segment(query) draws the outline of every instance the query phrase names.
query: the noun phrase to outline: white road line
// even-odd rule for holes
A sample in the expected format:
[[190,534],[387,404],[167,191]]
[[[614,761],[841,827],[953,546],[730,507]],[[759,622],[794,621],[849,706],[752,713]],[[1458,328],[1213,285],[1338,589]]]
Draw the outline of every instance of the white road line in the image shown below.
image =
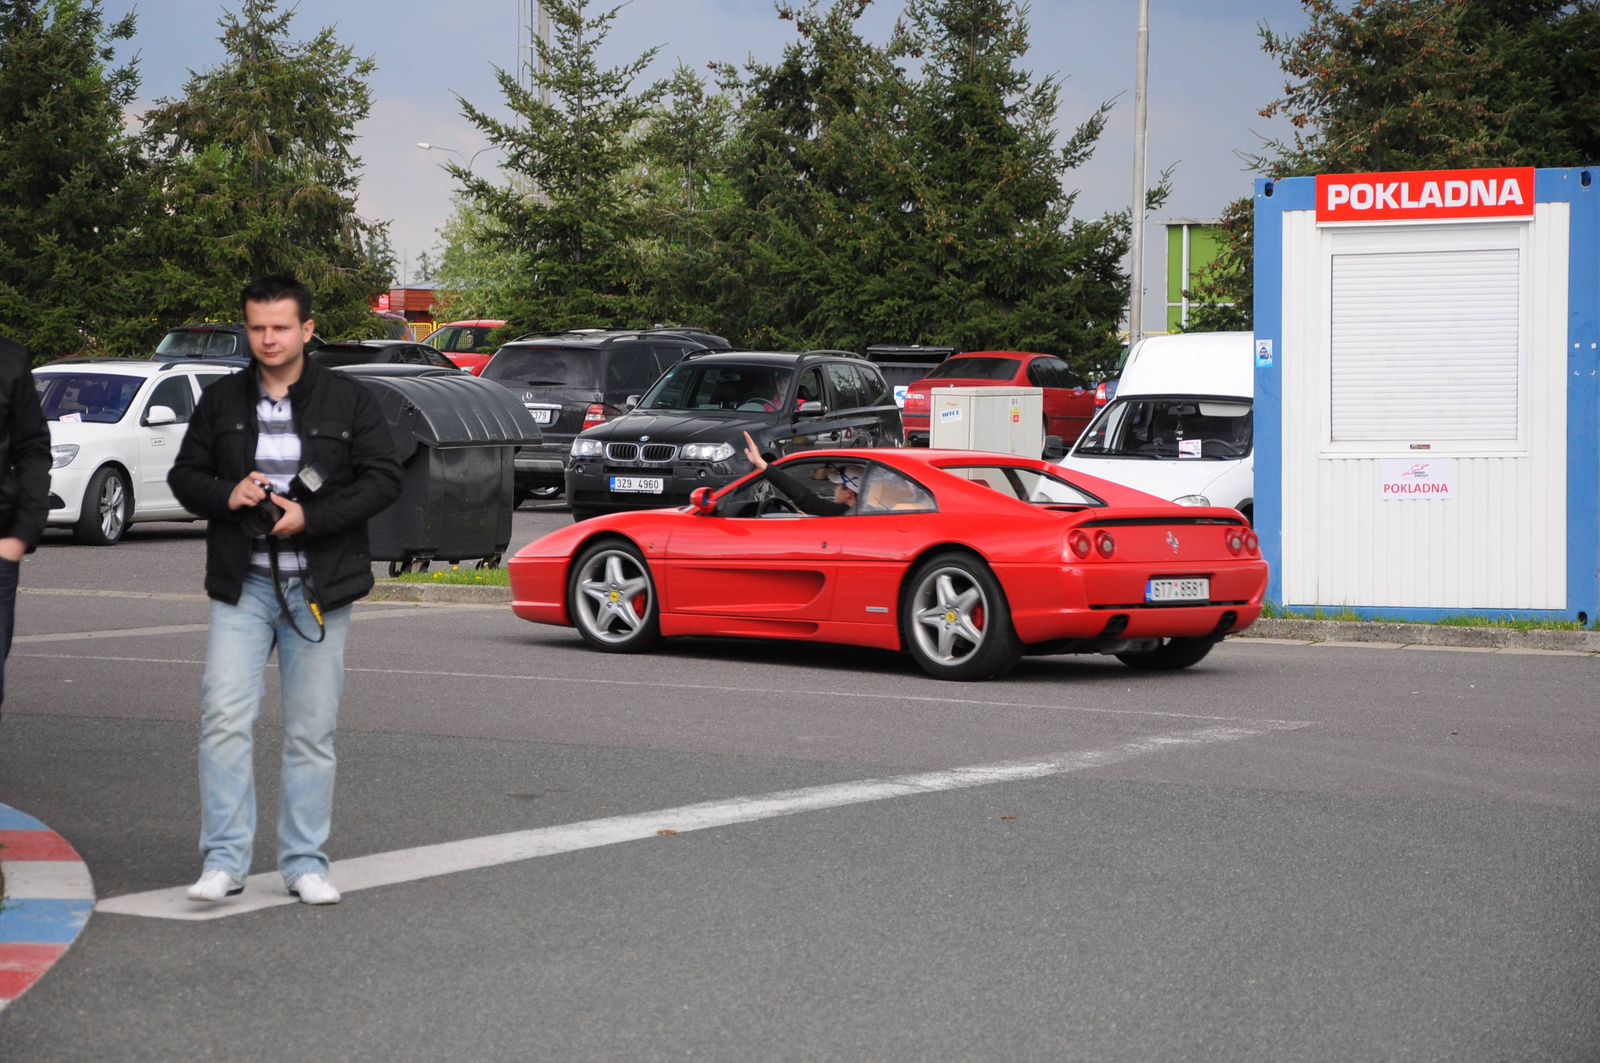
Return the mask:
[[[209,631],[209,623],[169,625],[95,631],[50,633],[17,636],[12,640],[16,644],[24,644],[146,636]],[[352,614],[352,621],[357,622],[404,617],[411,611],[403,607],[409,603],[396,603],[387,606],[374,602],[374,607],[383,611],[359,610]],[[451,606],[459,610],[483,610],[504,608],[498,605],[479,605],[468,604]]]
[[[542,675],[463,672],[352,667],[346,666],[347,673],[511,681],[679,690],[709,693],[754,694],[770,698],[775,695],[847,699],[879,700],[972,706],[988,708],[1016,708],[1115,716],[1146,717],[1202,722],[1258,724],[1274,727],[1306,725],[1306,721],[1264,719],[1145,709],[1124,709],[906,694],[790,688],[751,687]],[[202,660],[71,654],[14,653],[13,657],[204,666]]]
[[[1174,749],[1234,741],[1304,725],[1288,724],[1250,727],[1216,727],[1157,735],[1099,749],[1064,753],[1044,758],[913,774],[791,790],[432,845],[336,861],[329,870],[333,881],[346,893],[653,837],[666,832],[681,833],[863,803],[1059,775],[1111,765]],[[101,899],[95,909],[103,913],[183,920],[211,920],[296,902],[275,872],[250,875],[244,894],[210,906],[188,902],[181,887]]]

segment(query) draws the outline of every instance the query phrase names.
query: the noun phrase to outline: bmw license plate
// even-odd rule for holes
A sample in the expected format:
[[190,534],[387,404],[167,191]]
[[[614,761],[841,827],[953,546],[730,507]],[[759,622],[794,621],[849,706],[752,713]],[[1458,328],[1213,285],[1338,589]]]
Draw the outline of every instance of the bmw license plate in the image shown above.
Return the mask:
[[664,478],[657,477],[612,476],[609,479],[611,492],[654,493],[661,494],[664,490]]
[[556,419],[557,411],[553,409],[529,409],[535,423],[542,425],[546,425],[553,424]]
[[1188,579],[1150,579],[1147,584],[1146,603],[1203,602],[1210,600],[1209,578],[1190,578]]

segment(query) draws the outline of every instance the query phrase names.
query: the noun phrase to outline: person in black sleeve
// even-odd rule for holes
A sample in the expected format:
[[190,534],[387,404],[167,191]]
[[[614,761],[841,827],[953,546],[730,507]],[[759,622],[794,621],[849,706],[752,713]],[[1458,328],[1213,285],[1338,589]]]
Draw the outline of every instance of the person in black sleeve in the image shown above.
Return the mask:
[[861,466],[849,465],[828,471],[828,477],[834,484],[833,499],[824,498],[780,469],[771,465],[763,458],[749,433],[745,432],[745,456],[764,478],[795,504],[801,511],[814,516],[839,516],[848,514],[856,505],[864,472]]
[[11,647],[21,560],[35,549],[47,521],[51,462],[51,440],[31,371],[32,355],[25,347],[0,338],[0,422],[5,428],[0,434],[0,706],[4,700],[4,663]]
[[322,848],[330,832],[335,770],[334,742],[351,605],[374,586],[366,522],[398,499],[403,482],[392,436],[377,401],[359,381],[304,357],[313,331],[310,290],[289,275],[254,280],[241,295],[252,359],[250,365],[205,389],[167,482],[186,509],[208,520],[205,589],[212,600],[204,686],[200,756],[203,873],[186,895],[195,902],[214,902],[242,891],[251,867],[256,820],[251,736],[263,690],[263,672],[275,647],[280,665],[284,728],[281,793],[278,814],[278,868],[290,892],[308,905],[339,902]]

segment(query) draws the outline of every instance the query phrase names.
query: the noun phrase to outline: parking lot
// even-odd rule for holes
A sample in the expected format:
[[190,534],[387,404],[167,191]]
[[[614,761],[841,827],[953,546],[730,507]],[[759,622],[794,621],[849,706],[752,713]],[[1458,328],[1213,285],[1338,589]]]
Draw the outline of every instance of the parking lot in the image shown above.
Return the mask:
[[[645,658],[592,653],[572,631],[523,624],[506,607],[362,603],[350,638],[331,857],[346,899],[331,909],[272,903],[197,922],[111,900],[186,885],[198,873],[196,748],[207,604],[200,591],[203,525],[144,524],[113,549],[81,547],[54,530],[25,566],[0,744],[0,798],[60,831],[86,859],[102,908],[51,972],[0,1015],[0,1060],[210,1059],[763,1060],[1594,1059],[1600,1037],[1600,725],[1589,658],[1288,645],[1234,638],[1186,673],[1135,673],[1110,658],[1030,658],[1002,682],[939,684],[899,654],[794,644],[685,639]],[[254,871],[271,872],[278,732],[271,676],[257,747],[262,822]],[[513,549],[571,519],[557,502],[518,510]],[[282,885],[268,878],[245,897],[281,901]]]

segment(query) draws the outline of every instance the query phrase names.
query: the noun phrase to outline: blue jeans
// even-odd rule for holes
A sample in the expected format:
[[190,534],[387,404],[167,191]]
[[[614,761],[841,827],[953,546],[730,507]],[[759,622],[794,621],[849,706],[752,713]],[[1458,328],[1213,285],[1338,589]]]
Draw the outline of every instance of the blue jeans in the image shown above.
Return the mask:
[[[199,763],[202,812],[201,847],[205,869],[221,869],[242,882],[251,868],[256,819],[252,732],[265,688],[264,671],[275,644],[278,650],[283,700],[284,738],[278,820],[278,866],[290,886],[302,873],[327,873],[328,861],[321,849],[329,834],[336,762],[334,748],[338,707],[343,685],[343,653],[352,610],[348,606],[325,614],[326,638],[315,645],[292,630],[267,576],[249,573],[237,605],[212,601],[205,678]],[[315,638],[316,626],[297,578],[284,579],[284,595],[301,630]]]

